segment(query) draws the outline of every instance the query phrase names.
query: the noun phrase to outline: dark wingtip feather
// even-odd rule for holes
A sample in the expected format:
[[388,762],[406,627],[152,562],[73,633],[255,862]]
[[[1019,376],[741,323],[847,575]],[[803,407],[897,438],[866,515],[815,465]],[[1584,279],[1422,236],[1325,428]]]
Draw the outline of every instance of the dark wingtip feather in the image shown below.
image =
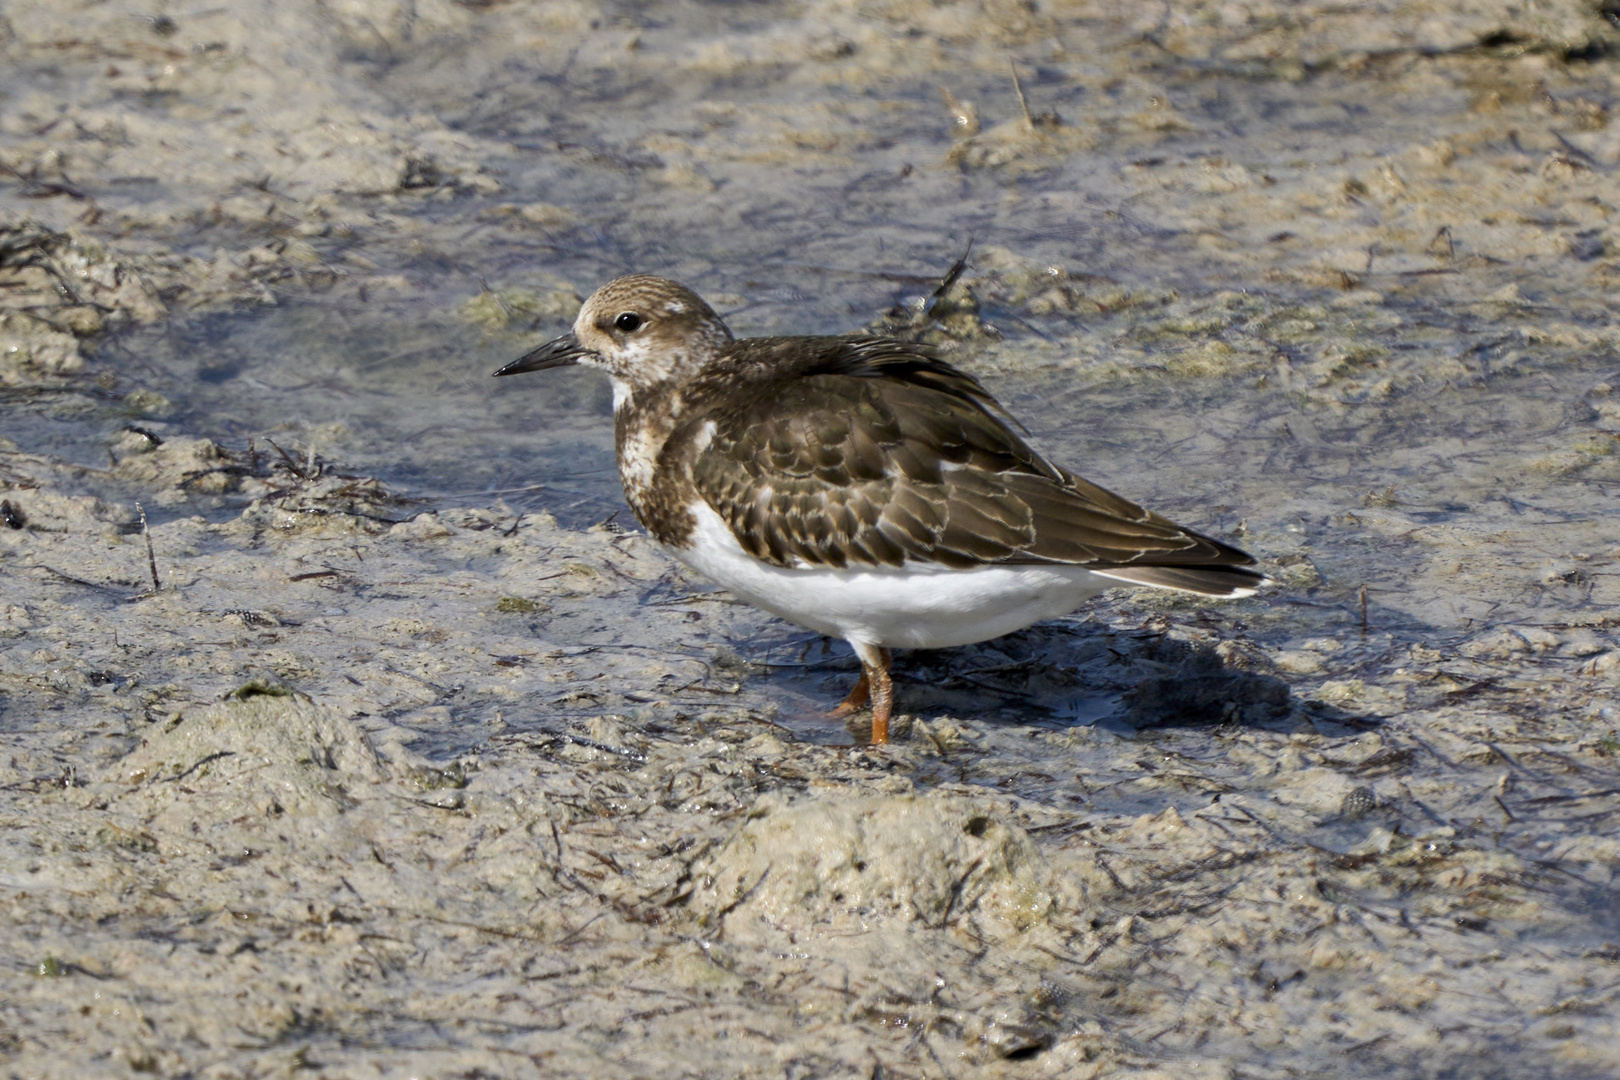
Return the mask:
[[1272,581],[1261,572],[1235,567],[1205,567],[1130,566],[1122,567],[1092,568],[1093,573],[1125,583],[1150,586],[1214,597],[1242,597],[1251,595]]

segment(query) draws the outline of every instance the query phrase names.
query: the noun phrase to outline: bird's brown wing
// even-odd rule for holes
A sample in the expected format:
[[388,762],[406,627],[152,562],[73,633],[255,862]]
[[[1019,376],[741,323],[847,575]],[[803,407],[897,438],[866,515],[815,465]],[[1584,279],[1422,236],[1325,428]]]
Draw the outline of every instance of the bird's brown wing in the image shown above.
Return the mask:
[[[962,568],[988,564],[1055,563],[1136,570],[1132,580],[1222,594],[1254,586],[1262,575],[1237,569],[1254,563],[1239,550],[1179,526],[1043,460],[990,410],[998,408],[976,380],[909,346],[867,338],[856,357],[838,356],[792,379],[762,380],[727,413],[706,415],[716,427],[692,465],[692,482],[748,552],[775,565],[898,566],[910,561]],[[1153,567],[1181,569],[1176,582],[1151,580]],[[1197,572],[1223,570],[1201,588]]]

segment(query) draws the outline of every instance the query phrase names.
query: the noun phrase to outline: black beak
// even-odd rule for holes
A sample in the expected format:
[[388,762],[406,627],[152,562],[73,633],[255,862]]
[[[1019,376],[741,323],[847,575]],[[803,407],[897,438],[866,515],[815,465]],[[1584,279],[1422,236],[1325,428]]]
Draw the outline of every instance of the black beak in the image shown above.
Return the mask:
[[584,348],[573,333],[568,333],[544,344],[505,365],[492,374],[496,377],[523,373],[577,364],[581,357],[590,355],[590,350]]

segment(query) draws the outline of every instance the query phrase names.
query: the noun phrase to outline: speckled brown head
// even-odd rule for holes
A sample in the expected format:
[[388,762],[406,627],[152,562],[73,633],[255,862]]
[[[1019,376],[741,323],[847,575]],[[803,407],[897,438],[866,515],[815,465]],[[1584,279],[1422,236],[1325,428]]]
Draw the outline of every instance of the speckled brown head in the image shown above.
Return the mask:
[[613,280],[596,290],[583,305],[572,332],[546,343],[493,373],[501,376],[576,364],[602,368],[613,380],[616,409],[645,388],[687,380],[734,340],[731,333],[713,309],[691,289],[671,280],[649,275],[630,275]]

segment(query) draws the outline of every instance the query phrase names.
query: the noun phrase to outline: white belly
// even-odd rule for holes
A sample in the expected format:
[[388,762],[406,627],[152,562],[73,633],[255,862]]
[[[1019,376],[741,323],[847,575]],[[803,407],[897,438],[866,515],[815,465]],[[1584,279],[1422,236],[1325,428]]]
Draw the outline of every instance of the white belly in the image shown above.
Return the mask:
[[683,563],[756,606],[806,628],[855,643],[904,648],[940,648],[984,641],[1071,611],[1105,589],[1119,585],[1077,566],[994,566],[964,570],[909,564],[904,568],[775,567],[761,562],[746,553],[719,515],[705,503],[691,507],[698,523],[691,548],[670,550]]

